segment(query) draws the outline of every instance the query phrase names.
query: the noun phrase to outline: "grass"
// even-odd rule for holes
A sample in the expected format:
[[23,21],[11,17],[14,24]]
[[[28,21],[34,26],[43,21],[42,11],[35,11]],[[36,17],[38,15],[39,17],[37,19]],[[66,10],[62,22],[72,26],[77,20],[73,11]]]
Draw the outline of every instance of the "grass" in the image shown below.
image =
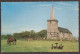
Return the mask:
[[1,52],[79,52],[79,42],[77,41],[72,42],[70,41],[64,41],[62,42],[64,46],[65,47],[61,50],[62,49],[51,49],[51,44],[54,44],[54,46],[56,42],[58,42],[60,45],[60,41],[41,41],[42,40],[39,41],[35,40],[31,41],[21,40],[17,40],[17,44],[15,45],[7,45],[7,40],[1,40]]

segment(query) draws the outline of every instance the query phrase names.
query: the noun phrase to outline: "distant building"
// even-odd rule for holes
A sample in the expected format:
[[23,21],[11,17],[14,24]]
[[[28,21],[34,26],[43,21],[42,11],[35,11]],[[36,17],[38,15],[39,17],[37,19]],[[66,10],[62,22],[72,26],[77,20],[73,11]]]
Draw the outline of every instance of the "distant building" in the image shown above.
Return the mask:
[[58,20],[56,20],[54,11],[54,7],[52,5],[52,10],[50,19],[48,20],[47,21],[47,39],[63,39],[72,40],[73,36],[71,32],[67,29],[66,28],[58,27]]

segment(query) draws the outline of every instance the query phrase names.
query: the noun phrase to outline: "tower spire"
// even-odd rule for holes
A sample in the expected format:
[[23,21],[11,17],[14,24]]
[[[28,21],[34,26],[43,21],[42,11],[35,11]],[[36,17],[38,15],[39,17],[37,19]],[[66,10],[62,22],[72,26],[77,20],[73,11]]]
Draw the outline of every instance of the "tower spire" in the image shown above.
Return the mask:
[[55,20],[55,17],[54,8],[52,4],[52,10],[50,20]]

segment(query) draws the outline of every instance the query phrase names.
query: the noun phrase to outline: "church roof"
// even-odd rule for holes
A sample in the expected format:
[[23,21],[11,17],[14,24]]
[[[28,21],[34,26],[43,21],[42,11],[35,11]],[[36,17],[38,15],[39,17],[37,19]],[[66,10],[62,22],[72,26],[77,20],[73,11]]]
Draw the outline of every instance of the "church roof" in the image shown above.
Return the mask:
[[52,8],[50,20],[57,20],[55,18],[55,14],[53,5],[52,4]]
[[65,33],[71,33],[68,29],[60,27],[58,27],[59,31]]

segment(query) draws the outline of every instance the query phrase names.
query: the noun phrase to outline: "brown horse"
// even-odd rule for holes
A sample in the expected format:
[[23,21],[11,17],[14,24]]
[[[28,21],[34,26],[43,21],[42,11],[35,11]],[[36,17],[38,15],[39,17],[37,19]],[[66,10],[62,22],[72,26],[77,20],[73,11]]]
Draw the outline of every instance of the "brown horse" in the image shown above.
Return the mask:
[[14,43],[16,46],[16,41],[18,41],[14,38],[8,38],[7,43],[7,44],[11,44],[11,41],[13,45]]

